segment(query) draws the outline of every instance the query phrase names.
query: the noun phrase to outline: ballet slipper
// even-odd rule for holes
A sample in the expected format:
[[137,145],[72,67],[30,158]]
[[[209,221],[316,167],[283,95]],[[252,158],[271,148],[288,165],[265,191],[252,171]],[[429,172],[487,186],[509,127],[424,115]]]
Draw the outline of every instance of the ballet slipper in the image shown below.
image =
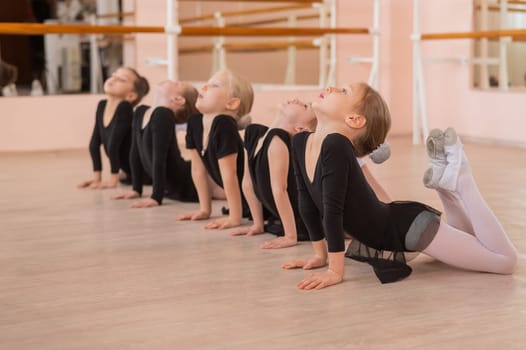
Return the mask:
[[443,189],[450,191],[455,191],[457,187],[458,178],[463,160],[464,157],[463,152],[463,146],[456,132],[453,128],[449,128],[444,131],[444,150],[446,157],[447,164],[441,177],[438,183],[438,186]]
[[444,148],[444,133],[438,129],[432,129],[430,132],[426,140],[426,148],[429,158],[430,156],[429,167],[425,172],[423,178],[424,186],[435,189],[439,187],[439,182],[443,174],[447,164],[445,151]]

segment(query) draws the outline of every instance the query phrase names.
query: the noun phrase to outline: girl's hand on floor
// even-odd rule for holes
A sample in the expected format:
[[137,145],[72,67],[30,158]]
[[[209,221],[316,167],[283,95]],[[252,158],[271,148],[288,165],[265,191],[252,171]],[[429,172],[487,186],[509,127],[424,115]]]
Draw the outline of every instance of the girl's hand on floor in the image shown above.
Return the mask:
[[259,234],[264,233],[264,228],[258,225],[252,225],[250,226],[246,226],[240,227],[230,233],[231,236],[241,236],[243,235],[250,236]]
[[341,283],[343,281],[343,277],[330,269],[324,272],[320,272],[312,273],[296,285],[300,289],[306,290],[317,289],[321,289],[333,285]]
[[197,220],[201,220],[208,219],[210,216],[210,214],[206,212],[202,211],[195,211],[197,212],[192,212],[180,215],[175,219],[178,221],[193,220],[191,221]]
[[115,200],[122,199],[131,199],[138,198],[141,196],[135,191],[126,191],[128,192],[124,192],[111,196],[111,199]]
[[301,268],[306,270],[318,268],[323,267],[327,264],[326,258],[324,258],[316,255],[308,259],[299,259],[286,263],[284,263],[281,267],[284,269],[294,269]]
[[240,225],[240,220],[233,219],[229,217],[222,217],[224,218],[217,219],[213,221],[205,226],[205,229],[224,229],[236,227]]

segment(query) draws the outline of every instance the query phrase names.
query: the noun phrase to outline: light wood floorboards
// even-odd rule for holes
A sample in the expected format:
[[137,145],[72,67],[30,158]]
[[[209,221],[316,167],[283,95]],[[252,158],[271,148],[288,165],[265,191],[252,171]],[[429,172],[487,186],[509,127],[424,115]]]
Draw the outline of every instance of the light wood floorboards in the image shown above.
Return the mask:
[[[226,231],[204,231],[203,222],[177,223],[176,215],[196,206],[169,201],[161,207],[153,209],[129,209],[130,201],[110,201],[112,191],[77,190],[74,184],[90,175],[90,163],[87,151],[53,152],[0,155],[0,350],[31,349],[335,349],[526,349],[526,270],[524,253],[526,249],[526,149],[467,144],[466,149],[481,190],[521,254],[518,269],[512,277],[462,271],[422,256],[411,262],[414,272],[407,280],[382,286],[368,265],[346,261],[345,283],[322,291],[299,291],[294,286],[307,272],[280,270],[280,263],[310,254],[310,246],[306,243],[284,250],[263,251],[257,246],[272,236],[265,235],[248,238],[231,238]],[[424,146],[412,146],[408,138],[392,139],[393,157],[381,166],[369,165],[394,199],[414,199],[442,208],[437,195],[420,184],[426,165]],[[214,202],[214,210],[217,215],[224,202]]]

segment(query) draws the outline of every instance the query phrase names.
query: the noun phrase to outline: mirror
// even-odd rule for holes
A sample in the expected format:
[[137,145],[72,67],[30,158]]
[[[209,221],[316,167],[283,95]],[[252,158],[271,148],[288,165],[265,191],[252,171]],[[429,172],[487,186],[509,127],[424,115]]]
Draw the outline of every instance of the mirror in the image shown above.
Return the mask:
[[[27,95],[89,93],[102,91],[102,83],[109,74],[123,63],[123,44],[128,40],[134,40],[134,36],[98,36],[80,35],[45,34],[40,36],[0,35],[0,88],[4,96]],[[296,38],[282,37],[268,38],[228,37],[224,38],[206,37],[182,37],[178,39],[179,59],[179,76],[181,80],[206,81],[214,71],[223,67],[232,67],[255,83],[299,85],[317,85],[320,78],[320,66],[325,67],[325,76],[329,69],[329,40],[320,40],[313,37],[300,37]],[[187,1],[178,3],[179,24],[186,26],[242,26],[268,27],[307,26],[320,27],[321,13],[328,12],[309,4]],[[0,2],[0,21],[5,22],[77,23],[118,25],[133,23],[134,13],[123,13],[123,9],[135,8],[131,0],[18,0]],[[164,10],[159,10],[161,21],[165,20]],[[253,67],[268,67],[270,64],[273,69],[256,69]],[[319,63],[322,56],[327,61]],[[325,22],[330,23],[326,13]],[[217,19],[220,11],[223,18]]]
[[[14,35],[0,35],[0,86],[2,96],[55,94],[60,93],[90,93],[93,89],[90,71],[91,52],[90,35],[71,35],[47,34],[34,36]],[[0,22],[68,23],[66,24],[84,23],[92,23],[93,17],[102,14],[120,13],[122,6],[121,0],[18,0],[16,1],[0,1]],[[97,54],[102,66],[100,70],[101,76],[99,80],[103,81],[114,69],[122,64],[122,39],[105,36],[99,36],[96,42]],[[115,16],[108,18],[97,16],[97,24],[120,24],[123,17]],[[100,81],[96,88],[100,88]]]
[[[501,54],[501,42],[497,39],[493,39],[479,40],[475,41],[474,53],[475,57],[483,59],[485,55],[489,58],[487,66],[483,64],[474,64],[474,86],[482,88],[495,88],[500,86],[502,80],[507,81],[507,87],[512,88],[524,88],[526,85],[526,36],[523,37],[515,37],[503,44],[506,58],[507,72],[507,77],[501,77],[500,68],[498,60]],[[474,31],[494,30],[503,29],[526,29],[526,1],[514,0],[508,0],[506,3],[506,13],[502,17],[501,12],[502,0],[497,0],[493,1],[489,0],[474,0]],[[483,8],[486,3],[487,11]]]

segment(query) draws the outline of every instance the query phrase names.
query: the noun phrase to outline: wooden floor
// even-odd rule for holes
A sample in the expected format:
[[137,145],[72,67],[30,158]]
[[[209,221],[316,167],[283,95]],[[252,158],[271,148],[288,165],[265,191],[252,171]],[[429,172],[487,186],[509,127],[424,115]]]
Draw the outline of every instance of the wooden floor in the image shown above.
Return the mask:
[[[357,349],[526,349],[526,343],[526,149],[467,144],[466,149],[482,192],[521,253],[518,270],[512,277],[462,271],[421,256],[412,262],[413,275],[401,282],[381,286],[368,265],[346,261],[345,283],[320,291],[299,291],[294,286],[307,272],[280,270],[280,263],[310,254],[309,243],[283,250],[264,251],[257,248],[269,235],[246,238],[233,238],[223,231],[204,231],[202,222],[177,223],[175,216],[196,206],[168,201],[162,207],[153,209],[129,209],[129,202],[108,200],[113,191],[83,191],[75,189],[75,183],[89,175],[90,163],[87,151],[0,155],[0,349],[90,349]],[[408,138],[392,139],[393,157],[384,165],[371,168],[395,199],[416,199],[442,208],[436,194],[421,185],[421,176],[427,165],[423,146],[412,146]],[[214,202],[216,214],[224,202]]]

